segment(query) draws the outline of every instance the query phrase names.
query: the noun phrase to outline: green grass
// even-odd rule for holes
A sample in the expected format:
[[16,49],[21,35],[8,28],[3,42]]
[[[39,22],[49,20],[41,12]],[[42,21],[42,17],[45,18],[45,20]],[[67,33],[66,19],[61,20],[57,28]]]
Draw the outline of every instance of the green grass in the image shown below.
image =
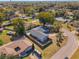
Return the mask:
[[8,33],[6,32],[10,32],[7,30],[2,30],[4,31],[0,34],[2,35],[6,35]]
[[10,32],[7,30],[2,30],[4,31],[0,34],[0,38],[4,43],[5,44],[11,42],[10,38],[11,37],[7,35],[7,32]]
[[14,26],[7,26],[7,28],[12,29],[14,29]]
[[9,21],[3,21],[3,24],[5,24]]
[[4,44],[3,40],[1,38],[0,41],[0,46]]

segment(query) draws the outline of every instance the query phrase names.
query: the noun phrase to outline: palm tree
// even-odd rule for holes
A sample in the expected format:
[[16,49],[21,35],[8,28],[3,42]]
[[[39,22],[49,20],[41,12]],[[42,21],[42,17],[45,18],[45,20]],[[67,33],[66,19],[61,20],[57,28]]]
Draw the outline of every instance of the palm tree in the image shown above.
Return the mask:
[[55,21],[53,25],[54,30],[57,34],[59,32],[61,27],[62,27],[61,23],[57,21]]
[[60,42],[61,44],[64,38],[63,34],[61,33],[63,32],[59,32],[57,35],[57,46],[61,47],[60,46]]
[[62,43],[63,37],[62,31],[61,33],[60,31],[57,35],[58,40],[61,44]]

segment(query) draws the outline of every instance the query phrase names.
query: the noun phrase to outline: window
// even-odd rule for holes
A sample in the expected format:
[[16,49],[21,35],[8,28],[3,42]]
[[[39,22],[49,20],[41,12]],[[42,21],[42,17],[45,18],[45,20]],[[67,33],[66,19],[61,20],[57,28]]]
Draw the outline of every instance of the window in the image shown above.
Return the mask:
[[19,46],[18,48],[17,46],[15,49],[16,52],[20,50]]

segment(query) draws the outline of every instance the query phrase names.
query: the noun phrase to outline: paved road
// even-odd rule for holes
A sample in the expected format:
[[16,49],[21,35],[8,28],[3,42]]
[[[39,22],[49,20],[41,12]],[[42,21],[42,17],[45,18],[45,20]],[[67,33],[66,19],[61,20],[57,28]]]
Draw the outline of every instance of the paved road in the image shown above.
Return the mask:
[[77,38],[74,34],[67,30],[63,29],[64,33],[68,36],[68,40],[66,45],[60,49],[57,53],[50,58],[51,59],[65,59],[65,57],[68,57],[70,59],[70,58],[77,49],[78,48],[78,44],[76,40]]

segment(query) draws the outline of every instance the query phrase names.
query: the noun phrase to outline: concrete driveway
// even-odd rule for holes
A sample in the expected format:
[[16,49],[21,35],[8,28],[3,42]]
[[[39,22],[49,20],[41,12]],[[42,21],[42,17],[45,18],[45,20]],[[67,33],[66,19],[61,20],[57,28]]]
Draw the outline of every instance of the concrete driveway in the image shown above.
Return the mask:
[[74,34],[69,31],[65,29],[62,29],[64,33],[68,36],[68,40],[66,45],[60,49],[57,53],[53,55],[50,59],[65,59],[65,57],[68,57],[70,59],[73,54],[78,48],[78,43],[76,39],[78,38],[74,35],[76,34]]

